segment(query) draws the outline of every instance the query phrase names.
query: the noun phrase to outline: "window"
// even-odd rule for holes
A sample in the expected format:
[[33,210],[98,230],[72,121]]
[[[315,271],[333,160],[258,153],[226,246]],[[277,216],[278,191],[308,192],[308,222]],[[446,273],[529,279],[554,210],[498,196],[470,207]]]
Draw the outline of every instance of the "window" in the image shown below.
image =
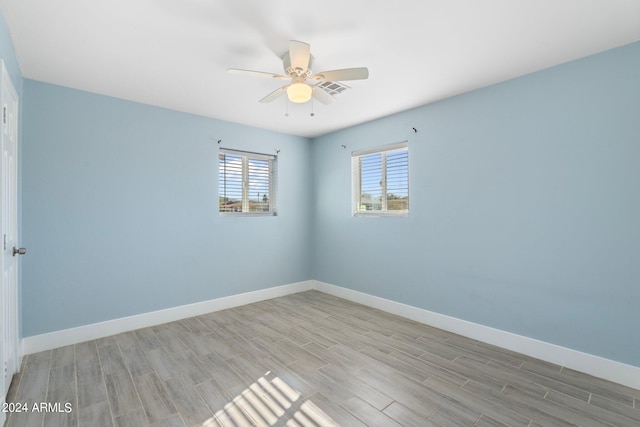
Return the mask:
[[409,207],[408,150],[408,143],[404,142],[376,148],[354,152],[352,154],[353,192],[353,209],[354,215],[407,215]]
[[253,214],[276,215],[276,168],[277,156],[224,149],[220,149],[218,165],[219,169],[219,212],[226,214]]

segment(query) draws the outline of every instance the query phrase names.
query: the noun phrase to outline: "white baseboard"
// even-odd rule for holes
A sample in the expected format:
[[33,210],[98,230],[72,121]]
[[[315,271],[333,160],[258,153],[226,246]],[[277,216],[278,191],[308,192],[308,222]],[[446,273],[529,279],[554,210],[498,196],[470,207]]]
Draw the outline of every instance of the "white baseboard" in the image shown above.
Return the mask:
[[401,303],[318,281],[313,281],[313,289],[348,300],[404,317],[412,320],[526,355],[637,389],[640,389],[640,367],[630,365],[519,335],[433,312]]
[[87,341],[133,330],[169,322],[248,304],[312,289],[313,281],[305,281],[210,300],[127,317],[115,319],[34,336],[27,337],[22,339],[22,354],[26,355]]
[[278,297],[313,289],[348,300],[404,317],[422,323],[523,354],[634,388],[640,389],[640,367],[633,366],[504,331],[433,312],[405,304],[326,283],[314,280],[300,282],[161,310],[24,338],[21,343],[22,354],[26,355],[108,336],[141,328],[147,327]]

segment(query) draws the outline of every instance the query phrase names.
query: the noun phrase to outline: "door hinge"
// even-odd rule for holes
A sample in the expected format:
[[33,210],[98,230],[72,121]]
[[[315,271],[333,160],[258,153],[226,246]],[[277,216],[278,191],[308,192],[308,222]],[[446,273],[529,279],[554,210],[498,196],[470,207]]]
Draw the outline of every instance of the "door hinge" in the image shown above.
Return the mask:
[[6,234],[4,234],[3,241],[3,250],[6,250],[7,246],[7,238]]
[[3,115],[2,120],[3,124],[6,124],[7,122],[6,115],[7,111],[7,107],[5,106],[3,106]]

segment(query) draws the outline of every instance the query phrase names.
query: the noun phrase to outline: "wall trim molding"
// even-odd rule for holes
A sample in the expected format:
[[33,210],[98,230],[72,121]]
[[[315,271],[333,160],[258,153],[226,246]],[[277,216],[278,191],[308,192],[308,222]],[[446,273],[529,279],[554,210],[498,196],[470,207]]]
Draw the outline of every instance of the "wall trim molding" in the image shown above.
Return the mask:
[[279,297],[312,289],[413,320],[431,326],[501,347],[640,390],[640,367],[630,365],[527,337],[467,321],[350,289],[315,280],[299,282],[165,309],[23,338],[21,342],[21,355],[26,355],[100,338],[141,328],[147,327]]
[[527,337],[437,313],[394,301],[326,283],[314,280],[312,289],[328,294],[407,318],[418,322],[517,352],[552,363],[640,390],[640,367],[634,366]]
[[21,344],[22,350],[21,354],[26,355],[100,338],[129,331],[200,315],[270,299],[295,293],[311,290],[314,282],[309,280],[300,282],[263,289],[170,308],[126,317],[96,323],[23,338]]

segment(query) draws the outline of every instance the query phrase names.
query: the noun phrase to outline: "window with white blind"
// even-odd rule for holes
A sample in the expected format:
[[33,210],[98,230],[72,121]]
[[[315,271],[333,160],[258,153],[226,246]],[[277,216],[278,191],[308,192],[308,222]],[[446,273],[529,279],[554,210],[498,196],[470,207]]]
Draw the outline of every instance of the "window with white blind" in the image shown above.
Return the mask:
[[405,142],[364,150],[352,152],[353,193],[353,215],[372,215],[376,216],[389,215],[407,215],[409,210],[408,146]]
[[219,213],[224,214],[243,214],[276,215],[276,171],[277,159],[275,155],[260,154],[220,148],[219,153],[218,167],[219,191]]

